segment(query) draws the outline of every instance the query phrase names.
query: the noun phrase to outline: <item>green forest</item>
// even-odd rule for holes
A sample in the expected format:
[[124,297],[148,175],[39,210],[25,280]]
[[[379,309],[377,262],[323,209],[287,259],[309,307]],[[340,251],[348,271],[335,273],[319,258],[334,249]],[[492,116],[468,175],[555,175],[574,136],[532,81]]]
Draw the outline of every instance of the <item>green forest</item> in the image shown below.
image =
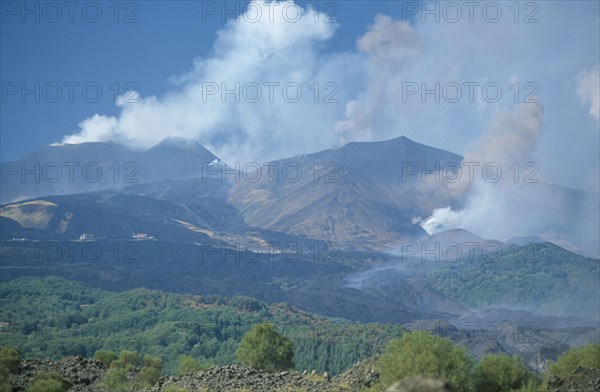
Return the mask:
[[[493,306],[514,307],[524,309],[533,309],[539,315],[572,315],[579,316],[588,314],[590,309],[598,309],[600,265],[597,260],[576,255],[550,243],[542,243],[504,249],[498,253],[482,255],[458,261],[434,270],[429,274],[435,287],[450,297],[471,307],[482,308]],[[500,297],[502,302],[498,303]]]
[[122,292],[109,292],[57,277],[23,277],[0,285],[0,346],[18,348],[23,358],[46,358],[57,359],[70,355],[93,356],[96,351],[107,350],[118,352],[125,350],[136,351],[143,355],[158,356],[164,361],[163,373],[175,374],[180,356],[187,355],[201,363],[220,365],[238,363],[235,352],[243,336],[257,323],[270,322],[294,343],[293,363],[297,370],[315,370],[335,375],[349,368],[357,361],[381,353],[389,340],[401,336],[403,329],[398,325],[352,323],[346,320],[321,317],[297,309],[287,304],[267,304],[251,298],[238,296],[233,297],[186,295],[139,289]]
[[[458,391],[511,391],[534,392],[547,390],[547,384],[552,377],[569,377],[579,366],[600,369],[600,345],[593,344],[571,349],[561,355],[543,376],[528,370],[521,357],[502,354],[487,354],[478,360],[470,356],[465,347],[426,331],[407,331],[398,325],[353,323],[346,320],[317,316],[285,304],[269,304],[247,297],[230,297],[174,294],[142,289],[110,293],[56,276],[20,278],[0,285],[0,371],[0,390],[10,390],[8,373],[16,371],[22,359],[38,357],[56,359],[76,355],[96,358],[108,368],[101,382],[113,391],[138,390],[154,386],[161,374],[174,375],[192,374],[215,365],[241,364],[269,372],[275,372],[291,368],[298,370],[315,370],[333,375],[339,374],[360,360],[376,356],[381,378],[369,391],[382,392],[397,380],[414,375],[426,375],[444,378]],[[72,382],[55,373],[39,373],[30,382],[29,391],[67,390]]]

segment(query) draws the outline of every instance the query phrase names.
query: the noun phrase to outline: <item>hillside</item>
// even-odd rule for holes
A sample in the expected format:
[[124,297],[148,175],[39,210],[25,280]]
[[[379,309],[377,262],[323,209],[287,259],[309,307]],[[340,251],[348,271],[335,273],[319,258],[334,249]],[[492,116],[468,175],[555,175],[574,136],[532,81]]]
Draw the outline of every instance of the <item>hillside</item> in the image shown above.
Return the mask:
[[[3,183],[3,190],[22,192],[22,187],[49,195],[0,205],[0,281],[2,285],[2,322],[9,322],[26,355],[59,357],[70,354],[88,355],[99,348],[122,349],[118,344],[150,353],[166,353],[166,370],[172,371],[176,356],[188,351],[200,359],[218,364],[234,364],[234,347],[249,326],[260,321],[271,321],[292,338],[299,348],[297,366],[336,374],[381,349],[384,341],[404,328],[430,329],[443,335],[456,328],[460,333],[456,338],[476,359],[489,352],[521,354],[529,368],[541,371],[567,347],[598,340],[599,260],[583,257],[550,243],[522,244],[524,240],[546,238],[543,234],[514,239],[519,245],[481,238],[477,233],[455,228],[428,236],[414,218],[428,216],[434,206],[461,208],[462,200],[452,198],[445,188],[423,186],[419,169],[406,179],[405,164],[423,163],[425,169],[460,160],[460,156],[401,138],[379,142],[351,143],[335,149],[275,161],[273,177],[264,174],[256,183],[231,170],[225,179],[218,171],[225,164],[218,161],[212,176],[202,176],[203,165],[219,159],[195,142],[169,138],[147,151],[136,151],[108,143],[55,146],[26,158],[32,160],[94,159],[109,169],[113,159],[136,156],[141,174],[137,183],[93,183],[70,190],[46,184]],[[560,221],[556,237],[570,243],[570,223],[544,209],[549,205],[565,214],[585,197],[583,192],[563,189],[540,183],[533,194],[519,203],[535,203],[537,213]],[[468,259],[445,260],[448,247],[468,254],[472,243],[481,248],[497,244],[504,253],[489,262],[478,250]],[[491,322],[503,335],[492,341],[472,339],[472,327],[484,337]],[[303,174],[298,181],[290,180],[286,167],[300,168]],[[536,202],[552,192],[554,205]],[[75,335],[67,341],[55,334]],[[74,281],[63,287],[61,279]],[[52,304],[37,308],[34,303]]]
[[139,289],[118,293],[95,289],[57,277],[23,278],[0,285],[0,320],[11,324],[2,330],[2,345],[18,347],[25,358],[46,357],[56,359],[70,355],[92,356],[95,351],[102,349],[117,351],[128,349],[161,357],[165,363],[165,372],[173,373],[179,356],[186,354],[205,362],[223,365],[237,362],[234,353],[240,339],[254,324],[269,320],[294,341],[296,349],[294,360],[297,370],[314,370],[336,374],[346,370],[355,362],[380,352],[389,339],[399,336],[403,329],[398,325],[374,324],[356,324],[346,320],[321,317],[300,310],[286,304],[269,305],[251,298],[170,294],[158,291]]
[[[270,162],[260,169],[261,181],[241,181],[234,184],[230,193],[230,200],[240,211],[246,222],[256,227],[304,235],[313,238],[324,238],[345,247],[382,249],[404,241],[409,241],[426,235],[423,229],[410,220],[415,216],[428,214],[433,193],[419,189],[420,165],[430,168],[450,162],[458,163],[463,158],[453,153],[416,143],[404,136],[386,141],[376,142],[350,143],[336,150],[328,150]],[[417,171],[409,176],[404,173],[406,164],[417,165]],[[434,201],[446,205],[451,201],[447,199]],[[289,173],[301,173],[297,180]]]
[[29,154],[16,161],[1,163],[3,188],[0,194],[0,203],[29,199],[42,196],[71,194],[110,189],[121,189],[129,185],[152,182],[171,179],[175,177],[180,179],[200,176],[204,163],[208,164],[218,158],[198,143],[178,138],[166,138],[155,146],[144,151],[115,143],[89,142],[90,143],[51,145]]
[[504,248],[502,253],[492,256],[475,255],[471,260],[464,260],[454,263],[447,263],[442,267],[428,274],[436,288],[453,299],[476,309],[497,308],[528,310],[542,316],[568,316],[589,320],[591,326],[600,320],[600,289],[598,285],[600,278],[600,260],[577,255],[550,243],[534,243],[526,245]]
[[[435,320],[401,324],[357,323],[343,319],[319,316],[283,303],[268,304],[246,296],[229,296],[178,294],[140,288],[122,292],[105,291],[50,275],[44,278],[26,277],[0,284],[0,321],[7,323],[2,326],[2,346],[18,347],[25,358],[60,358],[70,355],[92,356],[98,350],[131,350],[163,358],[166,374],[173,374],[180,355],[190,355],[201,362],[222,365],[238,363],[234,354],[241,337],[255,324],[266,321],[272,323],[293,341],[295,348],[294,364],[297,371],[314,370],[334,375],[346,370],[355,362],[379,354],[390,339],[400,336],[406,330],[425,329],[466,347],[472,356],[478,358],[487,353],[506,353],[522,355],[529,369],[541,372],[572,344],[579,345],[592,341],[597,328],[551,328],[541,322],[537,324],[509,317],[494,322],[470,318],[451,323]],[[490,338],[489,325],[495,326],[497,332],[495,338]]]
[[[333,242],[337,246],[348,250],[387,251],[395,249],[403,242],[420,240],[428,235],[415,219],[428,217],[438,208],[462,209],[469,202],[468,197],[453,189],[450,175],[461,168],[463,158],[457,154],[418,143],[405,137],[375,142],[352,142],[338,148],[279,159],[268,163],[234,162],[228,165],[196,141],[168,137],[145,151],[113,143],[91,143],[52,145],[27,155],[16,161],[2,163],[3,185],[0,191],[0,203],[18,203],[2,205],[3,226],[11,226],[1,234],[11,237],[72,239],[76,231],[97,229],[84,225],[104,216],[116,222],[110,227],[99,226],[101,236],[113,232],[118,236],[139,226],[138,232],[155,232],[167,238],[165,231],[189,241],[190,235],[173,226],[201,233],[214,233],[216,237],[231,241],[244,232],[243,238],[266,231],[313,241]],[[600,230],[588,214],[582,214],[582,207],[594,211],[599,202],[596,194],[540,182],[512,189],[506,201],[512,211],[527,211],[532,222],[531,233],[523,233],[519,214],[511,214],[507,236],[539,236],[576,252],[598,255],[595,235]],[[93,195],[82,206],[80,194]],[[49,219],[54,210],[55,220]]]

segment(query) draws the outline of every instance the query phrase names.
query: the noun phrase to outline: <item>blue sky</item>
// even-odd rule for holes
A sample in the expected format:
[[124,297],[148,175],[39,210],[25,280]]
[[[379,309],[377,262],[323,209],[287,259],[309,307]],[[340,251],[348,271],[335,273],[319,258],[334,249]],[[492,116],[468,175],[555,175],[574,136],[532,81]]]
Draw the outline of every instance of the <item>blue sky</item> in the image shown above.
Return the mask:
[[[279,12],[289,3],[259,5],[263,11],[274,10],[274,20],[255,20],[248,2],[152,1],[126,2],[80,2],[71,15],[63,2],[58,2],[61,14],[41,1],[29,3],[2,1],[1,54],[2,107],[0,116],[2,161],[13,160],[51,143],[113,140],[144,148],[169,135],[192,137],[228,161],[260,161],[329,148],[354,140],[380,140],[405,135],[417,141],[469,156],[482,156],[473,150],[488,151],[493,157],[538,162],[543,180],[598,191],[600,145],[597,110],[600,19],[598,1],[570,1],[510,2],[479,2],[475,9],[448,6],[449,2],[349,1],[297,2],[305,14],[292,22]],[[263,95],[259,102],[250,102],[247,95],[238,102],[220,94],[206,96],[207,89],[224,84],[231,87],[238,83],[252,92],[258,84]],[[288,102],[278,89],[275,102],[268,102],[266,84],[298,83],[303,94],[298,102]],[[529,137],[503,131],[498,127],[531,123],[538,124]],[[410,89],[433,88],[438,82],[445,93],[440,101]],[[121,96],[115,106],[115,92],[123,94],[134,85],[140,96]],[[40,93],[22,95],[21,87],[34,88],[39,83]],[[501,87],[502,98],[491,100],[494,86]],[[228,11],[223,19],[224,8],[241,13],[237,21]],[[457,87],[463,92],[458,102],[451,102]],[[474,86],[474,101],[467,99],[468,86]],[[518,110],[519,105],[535,106],[534,110]],[[73,86],[73,100],[69,101],[69,86]],[[525,101],[529,95],[541,105]],[[132,99],[138,103],[123,104],[123,99]],[[492,86],[485,96],[481,86]],[[55,99],[57,84],[62,95]],[[97,88],[103,95],[95,100]]]
[[[213,3],[220,8],[224,2],[176,1],[152,1],[120,2],[117,12],[113,3],[90,2],[99,5],[103,15],[94,23],[96,6],[90,6],[84,15],[84,3],[74,10],[71,24],[67,6],[61,6],[62,17],[55,23],[51,23],[55,17],[52,9],[43,10],[41,1],[36,22],[36,13],[23,15],[24,11],[20,2],[3,1],[3,17],[1,25],[1,55],[0,62],[2,82],[18,83],[19,91],[15,96],[8,96],[2,101],[1,138],[2,161],[16,159],[31,151],[60,140],[66,134],[76,132],[80,121],[97,113],[116,115],[119,109],[114,105],[114,95],[118,87],[123,94],[127,83],[134,82],[142,95],[161,95],[170,89],[169,78],[189,70],[193,59],[210,53],[218,30],[234,17],[228,10],[244,12],[248,1],[228,2],[225,10],[213,15]],[[397,4],[390,2],[373,2],[371,6],[360,2],[350,2],[341,6],[332,6],[333,2],[321,2],[323,8],[343,21],[335,36],[328,45],[337,50],[352,50],[357,36],[362,33],[378,12],[398,13]],[[35,102],[35,95],[20,96],[21,82],[33,90],[36,81],[40,83],[40,103]],[[97,83],[102,89],[102,97],[95,103],[95,84],[89,87],[90,98],[83,95],[83,86],[90,82]],[[61,85],[63,96],[56,102],[49,102],[55,97],[50,82]],[[63,86],[65,82],[81,83],[74,90],[74,102],[68,102],[69,85]],[[16,14],[10,7],[6,3],[17,4]],[[46,95],[41,89],[48,85]],[[29,9],[36,10],[32,3]]]

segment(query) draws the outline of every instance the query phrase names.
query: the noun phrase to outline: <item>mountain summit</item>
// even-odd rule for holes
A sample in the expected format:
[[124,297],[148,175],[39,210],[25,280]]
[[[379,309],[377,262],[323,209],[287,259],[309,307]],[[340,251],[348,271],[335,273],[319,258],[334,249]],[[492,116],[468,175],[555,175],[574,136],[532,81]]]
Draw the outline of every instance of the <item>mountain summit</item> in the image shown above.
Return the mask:
[[[274,182],[269,179],[253,182],[239,181],[232,189],[231,200],[241,212],[248,223],[262,228],[327,239],[343,246],[386,247],[404,240],[410,240],[425,235],[421,227],[412,223],[412,217],[425,212],[425,208],[417,202],[420,191],[415,180],[405,178],[403,171],[406,166],[433,168],[436,163],[460,162],[463,158],[453,153],[417,143],[404,136],[387,141],[373,142],[352,142],[338,148],[271,162],[267,165],[275,168]],[[302,173],[298,179],[289,179],[289,170]]]
[[78,144],[59,144],[51,145],[27,155],[16,161],[2,163],[2,191],[0,195],[0,203],[51,195],[63,195],[109,189],[119,189],[128,185],[172,179],[177,179],[201,176],[204,163],[209,163],[218,158],[198,142],[181,138],[169,137],[145,151],[110,142],[90,142]]

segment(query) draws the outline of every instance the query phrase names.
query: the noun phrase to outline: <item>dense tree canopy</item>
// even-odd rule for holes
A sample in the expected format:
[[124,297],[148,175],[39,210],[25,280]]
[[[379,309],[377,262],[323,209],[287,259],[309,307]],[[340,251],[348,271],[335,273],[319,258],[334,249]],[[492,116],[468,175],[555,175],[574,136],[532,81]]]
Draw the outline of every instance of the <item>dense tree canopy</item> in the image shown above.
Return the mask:
[[[58,359],[68,355],[95,356],[108,366],[116,359],[114,355],[122,350],[136,351],[141,355],[150,355],[162,358],[164,365],[162,371],[168,374],[177,374],[181,356],[188,356],[205,368],[208,364],[223,365],[238,362],[235,352],[243,336],[256,324],[269,321],[295,344],[293,362],[298,370],[314,370],[337,374],[349,368],[356,362],[381,352],[389,340],[401,335],[403,328],[398,325],[352,323],[345,320],[325,318],[301,311],[286,304],[269,305],[249,297],[231,297],[173,294],[142,289],[119,292],[104,291],[61,278],[49,276],[44,278],[28,277],[0,284],[0,321],[10,321],[10,325],[3,336],[5,344],[18,348],[24,358],[40,357]],[[62,314],[74,313],[79,321],[67,327]]]
[[548,375],[552,375],[560,378],[564,378],[573,372],[578,366],[582,366],[592,368],[600,368],[600,344],[595,344],[591,343],[584,346],[573,348],[562,354],[555,363],[550,366],[548,370]]

